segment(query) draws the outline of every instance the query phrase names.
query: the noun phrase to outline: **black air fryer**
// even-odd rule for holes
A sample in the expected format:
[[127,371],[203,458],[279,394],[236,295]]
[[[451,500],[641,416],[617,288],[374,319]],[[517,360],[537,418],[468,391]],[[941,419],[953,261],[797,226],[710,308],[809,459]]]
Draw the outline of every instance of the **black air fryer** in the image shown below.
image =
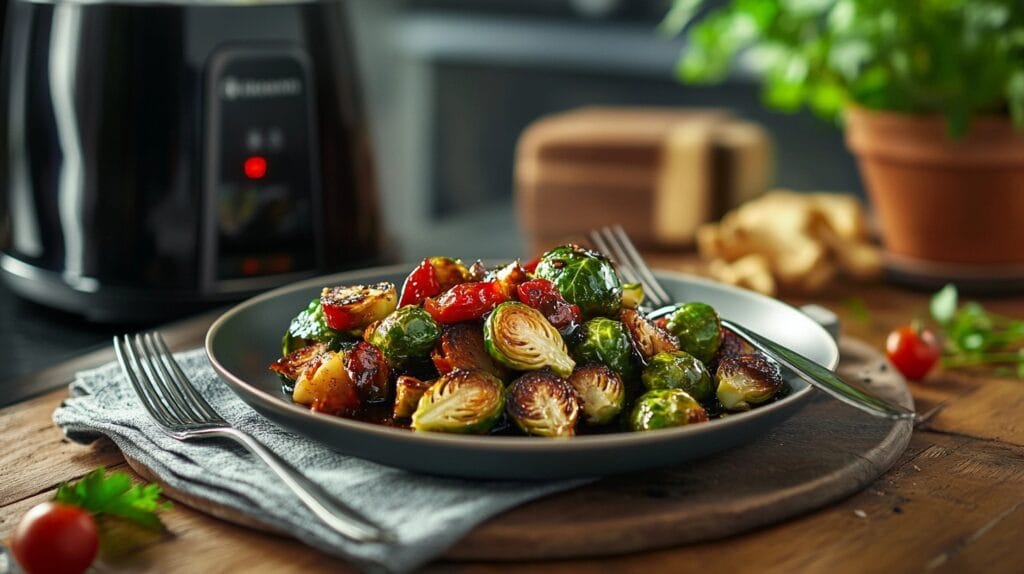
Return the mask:
[[204,304],[233,300],[300,278],[373,263],[379,256],[377,204],[366,124],[343,4],[339,1],[267,2],[105,2],[60,0],[53,3],[12,0],[6,19],[2,76],[3,136],[0,146],[0,273],[13,290],[32,300],[102,320],[141,320],[181,313]]

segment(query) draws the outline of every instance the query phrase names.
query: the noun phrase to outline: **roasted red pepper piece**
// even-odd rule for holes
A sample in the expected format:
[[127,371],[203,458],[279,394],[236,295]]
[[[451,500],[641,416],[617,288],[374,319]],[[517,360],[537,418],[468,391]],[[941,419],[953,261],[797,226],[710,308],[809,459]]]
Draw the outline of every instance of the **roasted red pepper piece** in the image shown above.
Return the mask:
[[519,301],[541,312],[556,329],[563,335],[571,334],[578,326],[582,319],[578,306],[567,302],[551,281],[541,278],[520,283],[516,289]]
[[493,309],[499,304],[510,299],[510,297],[500,283],[496,281],[465,283],[456,285],[436,298],[427,298],[424,303],[424,308],[438,323],[454,323],[478,319]]
[[416,267],[405,280],[398,306],[403,307],[409,305],[419,305],[428,297],[432,297],[440,294],[442,290],[435,270],[429,259],[424,259],[421,264]]
[[369,403],[383,402],[387,400],[388,394],[389,369],[383,353],[373,345],[364,341],[360,341],[351,349],[345,352],[344,367],[362,401]]

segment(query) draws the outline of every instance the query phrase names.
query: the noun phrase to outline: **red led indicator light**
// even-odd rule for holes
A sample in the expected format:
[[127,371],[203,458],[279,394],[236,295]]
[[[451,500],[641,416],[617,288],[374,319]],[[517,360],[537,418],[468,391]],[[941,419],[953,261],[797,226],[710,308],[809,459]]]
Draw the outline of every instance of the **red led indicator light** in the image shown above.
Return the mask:
[[261,179],[267,174],[267,163],[265,158],[260,156],[250,156],[245,160],[243,168],[245,175],[250,179]]

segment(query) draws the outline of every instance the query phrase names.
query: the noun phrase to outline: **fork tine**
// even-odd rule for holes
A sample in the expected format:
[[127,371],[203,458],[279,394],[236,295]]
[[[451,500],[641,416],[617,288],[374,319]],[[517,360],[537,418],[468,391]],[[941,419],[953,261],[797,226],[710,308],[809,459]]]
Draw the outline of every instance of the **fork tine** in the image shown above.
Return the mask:
[[148,383],[154,394],[170,414],[173,421],[177,424],[187,424],[191,421],[191,417],[158,374],[155,365],[145,344],[141,334],[136,334],[132,339],[129,350],[134,353],[136,359],[141,367],[142,381]]
[[620,225],[616,224],[612,229],[612,234],[627,254],[636,272],[642,276],[641,283],[650,288],[653,302],[656,298],[661,301],[654,301],[656,305],[669,305],[673,300],[660,284],[647,264],[637,250],[626,232]]
[[155,394],[155,391],[145,378],[138,363],[137,355],[131,345],[127,334],[122,337],[114,336],[114,350],[120,364],[144,407],[160,426],[169,427],[174,424],[173,417]]
[[589,236],[595,247],[614,262],[620,274],[624,276],[627,281],[633,283],[640,282],[640,280],[628,263],[623,261],[614,253],[612,248],[608,241],[602,236],[602,232],[608,228],[600,230],[591,230]]
[[191,404],[209,421],[224,421],[221,417],[195,388],[178,364],[162,336],[158,331],[151,332],[153,342],[163,363],[170,371],[177,385],[188,397]]
[[146,358],[156,374],[160,387],[165,391],[164,396],[167,401],[173,404],[184,416],[185,422],[202,422],[206,417],[185,395],[183,390],[166,366],[162,354],[156,345],[152,333],[137,335],[146,354]]

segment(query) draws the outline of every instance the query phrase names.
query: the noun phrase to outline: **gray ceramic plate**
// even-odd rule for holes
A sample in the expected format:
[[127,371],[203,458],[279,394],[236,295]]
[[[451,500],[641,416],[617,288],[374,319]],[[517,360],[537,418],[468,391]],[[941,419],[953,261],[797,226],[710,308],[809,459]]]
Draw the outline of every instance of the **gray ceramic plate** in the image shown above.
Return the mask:
[[[410,268],[409,264],[320,277],[277,289],[239,304],[220,317],[207,332],[206,349],[215,370],[241,398],[266,417],[288,429],[325,444],[342,453],[409,470],[444,475],[473,478],[546,479],[608,475],[672,465],[720,451],[753,439],[795,412],[813,390],[799,378],[786,379],[791,391],[783,399],[758,409],[693,426],[642,433],[622,433],[582,436],[563,441],[527,437],[450,435],[437,433],[419,433],[315,413],[293,403],[282,391],[279,379],[266,367],[280,356],[280,339],[290,320],[326,285],[352,284],[391,281],[400,285]],[[666,289],[680,301],[700,300],[715,306],[724,317],[747,326],[834,370],[838,362],[838,347],[822,327],[797,310],[778,301],[754,293],[679,274],[658,273]]]

